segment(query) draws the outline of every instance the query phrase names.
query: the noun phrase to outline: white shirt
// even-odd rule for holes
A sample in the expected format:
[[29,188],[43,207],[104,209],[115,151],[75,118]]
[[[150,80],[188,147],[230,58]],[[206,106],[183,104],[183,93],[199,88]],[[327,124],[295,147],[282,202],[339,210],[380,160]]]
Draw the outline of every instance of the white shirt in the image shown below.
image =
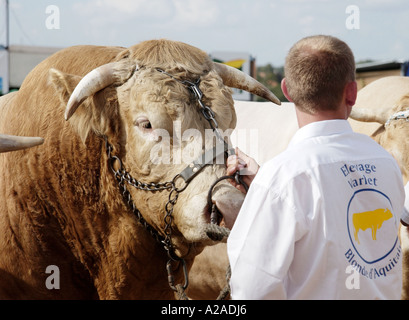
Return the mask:
[[343,120],[333,120],[312,123],[298,130],[285,151],[262,166],[252,183],[227,242],[229,260],[232,270],[231,283],[232,299],[400,299],[402,283],[401,264],[402,256],[398,235],[398,228],[404,202],[403,184],[400,170],[396,162],[389,153],[367,136],[353,132],[348,122]]

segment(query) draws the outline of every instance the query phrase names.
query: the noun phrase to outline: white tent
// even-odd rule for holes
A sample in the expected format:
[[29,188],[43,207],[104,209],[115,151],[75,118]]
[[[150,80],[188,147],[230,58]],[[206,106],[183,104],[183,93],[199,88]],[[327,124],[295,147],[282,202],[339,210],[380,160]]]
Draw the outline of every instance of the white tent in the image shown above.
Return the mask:
[[1,47],[0,48],[0,95],[5,94],[9,92],[9,69],[8,62],[9,60],[8,55],[8,51]]
[[8,51],[9,39],[9,29],[8,31],[9,26],[8,5],[8,0],[0,0],[0,22],[1,20],[0,27],[0,95],[5,94],[9,92],[9,55]]

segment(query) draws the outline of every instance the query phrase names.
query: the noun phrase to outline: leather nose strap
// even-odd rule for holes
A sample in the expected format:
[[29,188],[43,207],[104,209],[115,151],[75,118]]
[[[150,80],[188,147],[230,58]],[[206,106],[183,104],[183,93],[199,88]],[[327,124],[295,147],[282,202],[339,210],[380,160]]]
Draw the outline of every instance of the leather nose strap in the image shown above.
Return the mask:
[[203,153],[194,161],[187,166],[179,175],[184,179],[187,184],[207,165],[213,164],[215,158],[218,164],[218,159],[223,156],[221,164],[225,162],[224,154],[226,153],[229,155],[234,154],[234,148],[228,149],[227,143],[223,142],[217,142],[215,146],[211,149],[207,150]]

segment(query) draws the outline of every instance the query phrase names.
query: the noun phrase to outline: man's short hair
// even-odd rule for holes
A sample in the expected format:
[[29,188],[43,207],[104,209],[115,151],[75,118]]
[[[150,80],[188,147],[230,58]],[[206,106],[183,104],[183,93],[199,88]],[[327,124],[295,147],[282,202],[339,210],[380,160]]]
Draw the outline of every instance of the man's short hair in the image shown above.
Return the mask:
[[355,81],[355,61],[352,51],[346,43],[332,36],[319,35],[304,38],[297,42],[290,50],[287,56],[285,66],[285,75],[288,94],[296,105],[308,113],[313,114],[320,110],[332,110],[336,109],[341,101],[345,86],[348,82]]

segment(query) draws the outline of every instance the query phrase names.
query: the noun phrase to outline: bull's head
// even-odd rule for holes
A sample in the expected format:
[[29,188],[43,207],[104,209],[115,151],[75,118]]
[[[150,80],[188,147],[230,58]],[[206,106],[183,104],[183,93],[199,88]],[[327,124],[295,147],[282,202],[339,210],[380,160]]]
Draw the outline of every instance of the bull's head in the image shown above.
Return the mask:
[[369,135],[394,156],[400,166],[405,183],[409,180],[409,156],[407,150],[409,150],[409,142],[407,138],[409,134],[409,77],[393,76],[379,79],[369,84],[359,91],[356,103],[352,110],[350,117],[358,122],[373,123],[371,124],[359,124],[354,126],[355,130]]
[[[64,99],[68,101],[65,116],[76,128],[84,141],[90,131],[106,137],[113,146],[113,152],[120,156],[127,171],[138,181],[155,184],[171,181],[204,151],[213,148],[214,139],[208,139],[211,126],[200,111],[198,100],[182,81],[197,83],[203,95],[202,103],[214,112],[214,121],[228,143],[230,132],[236,125],[236,116],[230,87],[245,90],[279,104],[280,102],[271,92],[255,80],[242,72],[228,66],[212,62],[207,54],[198,49],[182,43],[163,40],[143,42],[122,52],[115,61],[93,70],[82,78],[65,74],[55,70],[50,71],[52,78]],[[210,219],[207,198],[210,187],[217,178],[226,174],[223,162],[207,166],[189,182],[184,191],[178,194],[177,202],[172,207],[173,227],[172,239],[181,254],[186,254],[187,248],[186,243],[211,243],[205,231]],[[165,226],[165,205],[169,198],[169,191],[151,192],[129,188],[135,203],[147,222],[163,235]],[[234,214],[228,210],[237,212],[243,200],[243,195],[225,181],[214,189],[212,201],[218,205],[223,215]],[[185,181],[179,180],[179,186],[184,188]]]
[[0,134],[0,153],[3,152],[15,151],[24,149],[40,145],[44,142],[44,139],[37,137],[25,137]]

